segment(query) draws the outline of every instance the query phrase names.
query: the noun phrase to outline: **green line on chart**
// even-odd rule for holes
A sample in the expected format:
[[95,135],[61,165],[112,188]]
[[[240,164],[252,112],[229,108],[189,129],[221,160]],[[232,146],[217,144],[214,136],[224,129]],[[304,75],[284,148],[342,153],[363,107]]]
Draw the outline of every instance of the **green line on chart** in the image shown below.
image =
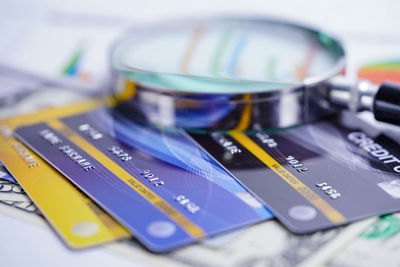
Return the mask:
[[276,72],[275,74],[276,65],[277,61],[275,57],[271,57],[267,62],[266,68],[267,70],[267,75],[268,79],[275,80],[276,78]]
[[218,76],[220,68],[220,63],[222,56],[232,37],[233,30],[233,26],[231,26],[226,29],[218,46],[216,52],[214,56],[214,61],[213,59],[211,70],[213,75]]
[[64,68],[63,68],[62,73],[63,75],[67,75],[74,74],[70,72],[72,72],[76,71],[77,64],[80,60],[83,54],[84,50],[84,48],[79,48],[73,55]]

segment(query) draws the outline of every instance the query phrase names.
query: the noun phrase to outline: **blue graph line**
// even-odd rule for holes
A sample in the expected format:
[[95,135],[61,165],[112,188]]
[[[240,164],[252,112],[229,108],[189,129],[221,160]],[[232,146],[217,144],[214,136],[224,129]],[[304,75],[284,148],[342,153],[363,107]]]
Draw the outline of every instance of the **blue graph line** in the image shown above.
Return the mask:
[[248,41],[247,35],[243,34],[242,33],[239,37],[238,41],[235,46],[234,49],[230,62],[229,62],[227,71],[228,75],[232,76],[232,77],[236,76],[236,72],[235,71],[237,64],[237,63],[242,52]]

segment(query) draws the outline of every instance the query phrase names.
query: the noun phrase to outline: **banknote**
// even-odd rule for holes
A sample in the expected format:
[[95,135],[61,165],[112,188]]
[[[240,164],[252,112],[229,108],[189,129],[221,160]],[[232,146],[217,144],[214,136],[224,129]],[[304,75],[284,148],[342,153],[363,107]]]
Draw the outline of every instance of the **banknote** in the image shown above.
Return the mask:
[[2,214],[16,219],[25,222],[41,227],[47,228],[50,230],[51,228],[35,205],[31,202],[6,201],[0,201],[0,214]]
[[26,201],[24,202],[30,201],[29,197],[25,194],[24,193],[22,188],[17,184],[16,184],[4,179],[0,179],[0,200],[5,201]]
[[161,261],[163,261],[163,266],[174,266],[175,263],[184,264],[188,266],[275,266],[283,267],[296,266],[322,266],[347,244],[351,240],[355,238],[374,221],[369,219],[351,225],[337,228],[330,230],[318,232],[312,235],[295,235],[284,228],[281,224],[274,220],[261,223],[246,229],[237,237],[228,244],[219,248],[214,248],[199,244],[191,245],[161,256],[144,254],[139,244],[132,239],[105,245],[108,248],[113,251],[135,259],[140,259],[151,264],[157,265]]
[[[111,252],[130,257],[151,266],[235,266],[278,266],[282,267],[289,266],[321,266],[333,258],[342,249],[346,248],[346,244],[355,238],[374,222],[370,220],[355,223],[351,225],[309,235],[295,235],[286,230],[278,221],[267,221],[240,231],[230,238],[228,243],[218,241],[219,236],[206,240],[213,244],[195,244],[164,255],[156,255],[145,250],[135,239],[123,240],[102,246]],[[5,206],[0,204],[0,213],[8,215],[27,222],[51,229],[42,217],[33,212],[23,212],[18,208]],[[224,243],[217,247],[215,243]]]
[[26,211],[40,214],[38,209],[29,197],[23,190],[20,185],[17,184],[5,179],[0,179],[0,202],[7,205]]
[[37,207],[35,205],[32,201],[16,201],[4,200],[0,200],[0,202],[9,206],[17,208],[27,212],[31,212],[39,214],[41,214]]
[[393,267],[400,265],[400,213],[387,215],[382,217],[373,224],[354,241],[340,254],[326,265],[330,267],[340,267],[377,266]]
[[[12,189],[10,191],[10,187],[4,187],[8,189],[4,191],[0,198],[0,213],[17,219],[23,221],[36,225],[44,227],[49,227],[39,210],[20,185],[13,183],[9,181],[0,179],[0,187],[7,185],[11,185]],[[11,195],[16,194],[25,198],[26,199],[22,201],[14,200],[9,200],[11,197],[6,196],[6,193]]]

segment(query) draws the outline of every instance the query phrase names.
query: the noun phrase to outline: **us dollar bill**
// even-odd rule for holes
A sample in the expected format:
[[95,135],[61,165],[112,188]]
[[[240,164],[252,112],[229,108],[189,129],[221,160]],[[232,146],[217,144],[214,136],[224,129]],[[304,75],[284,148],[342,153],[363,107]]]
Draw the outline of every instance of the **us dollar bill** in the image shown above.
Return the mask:
[[[37,225],[46,227],[47,226],[42,215],[37,207],[34,203],[19,184],[10,181],[10,179],[0,179],[0,213]],[[4,168],[3,171],[8,172]],[[8,173],[11,178],[12,176]]]
[[[126,240],[106,245],[105,248],[111,250],[115,253],[126,255],[149,265],[160,266],[256,266],[323,266],[338,254],[351,241],[357,238],[368,226],[372,224],[374,219],[370,219],[349,225],[345,227],[336,228],[331,230],[318,232],[312,235],[295,235],[286,230],[280,223],[274,220],[265,222],[231,233],[214,237],[205,242],[188,246],[163,255],[156,255],[146,250],[134,239]],[[32,202],[20,201],[0,200],[1,203],[11,208],[6,208],[0,205],[0,212],[41,226],[48,227]],[[24,195],[29,199],[21,188],[14,184],[12,189],[7,186],[7,193]],[[10,185],[9,181],[1,181],[3,186]],[[339,264],[333,261],[330,265],[335,264]],[[343,262],[346,263],[346,255]]]
[[20,209],[27,212],[35,213],[39,215],[40,215],[40,212],[36,206],[32,201],[12,201],[6,200],[4,201],[0,201],[2,203],[6,205]]
[[141,259],[145,262],[156,265],[171,266],[181,265],[186,266],[273,266],[281,267],[290,266],[321,266],[326,263],[351,240],[355,238],[374,221],[371,219],[355,223],[349,226],[318,232],[312,235],[295,235],[291,233],[278,222],[274,220],[258,224],[247,228],[241,231],[240,235],[226,244],[218,248],[214,246],[210,247],[205,244],[195,244],[174,251],[161,256],[146,252],[134,239],[121,241],[115,244],[105,246],[114,251],[137,259]]
[[0,203],[28,212],[40,214],[39,210],[20,185],[16,181],[14,178],[8,171],[0,161]]
[[23,190],[18,184],[13,183],[8,180],[2,179],[0,179],[0,200],[3,201],[31,201],[24,191]]
[[[110,249],[117,253],[124,254],[141,260],[146,264],[169,266],[248,266],[320,266],[325,264],[351,241],[357,237],[363,230],[371,224],[371,220],[362,221],[345,227],[336,228],[331,230],[318,232],[312,235],[295,235],[286,230],[278,221],[271,220],[238,231],[232,232],[209,239],[204,242],[188,246],[163,255],[156,255],[147,251],[134,239],[107,245],[106,248]],[[0,206],[0,212],[5,211],[8,215],[39,224],[38,219],[39,211],[20,186],[7,180],[0,179],[0,202],[14,209],[5,209]],[[33,215],[22,214],[16,210],[22,210]]]
[[4,179],[0,179],[0,202],[6,205],[10,206],[29,212],[40,214],[38,209],[33,202],[21,187],[21,186],[8,180]]
[[0,179],[0,213],[23,221],[43,227],[48,227],[42,215],[37,207],[22,188],[21,186],[17,184],[4,179]]
[[389,267],[400,266],[400,213],[388,215],[382,217],[373,224],[344,250],[330,261],[328,265],[330,267],[338,267],[379,266]]

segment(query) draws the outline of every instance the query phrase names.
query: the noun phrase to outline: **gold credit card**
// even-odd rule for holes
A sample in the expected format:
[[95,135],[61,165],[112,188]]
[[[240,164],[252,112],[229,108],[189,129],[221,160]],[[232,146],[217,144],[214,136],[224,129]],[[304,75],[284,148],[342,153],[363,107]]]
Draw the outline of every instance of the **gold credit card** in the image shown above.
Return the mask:
[[92,108],[98,106],[101,102],[93,100],[73,105],[57,108],[46,109],[36,113],[0,120],[0,159],[6,167],[35,203],[42,212],[48,221],[67,244],[73,248],[83,248],[101,244],[101,243],[113,241],[117,239],[130,237],[129,232],[98,206],[89,198],[81,192],[60,173],[48,164],[32,151],[13,137],[13,132],[16,127],[49,119],[63,115],[72,115]]

